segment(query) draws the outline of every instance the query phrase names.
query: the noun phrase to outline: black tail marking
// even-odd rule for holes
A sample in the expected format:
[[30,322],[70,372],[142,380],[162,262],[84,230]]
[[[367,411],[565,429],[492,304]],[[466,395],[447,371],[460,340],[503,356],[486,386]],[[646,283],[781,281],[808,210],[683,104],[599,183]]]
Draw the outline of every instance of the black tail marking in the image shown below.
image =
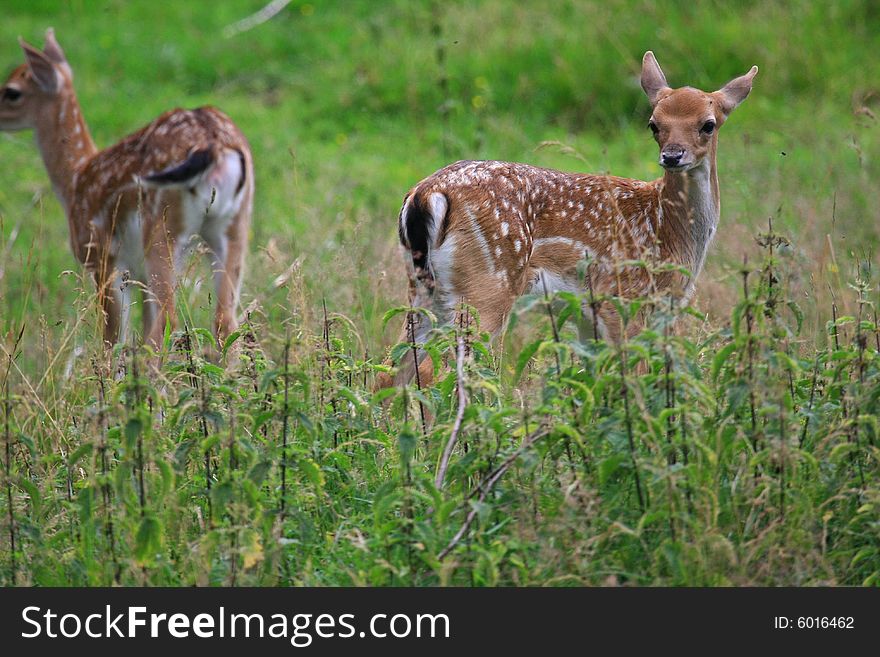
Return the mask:
[[191,153],[185,161],[179,164],[150,175],[144,176],[144,180],[151,183],[158,184],[167,184],[182,183],[192,179],[202,173],[212,165],[214,161],[214,155],[212,149],[208,148]]
[[408,205],[404,203],[400,225],[400,235],[401,241],[410,251],[413,262],[417,269],[427,270],[430,232],[434,219],[422,203],[419,195],[415,194],[411,198]]
[[241,168],[241,176],[238,184],[235,191],[236,196],[240,193],[245,184],[247,175],[246,162],[244,152],[237,150],[239,156]]
[[404,201],[399,222],[399,236],[402,244],[409,250],[415,270],[416,276],[429,290],[433,290],[434,284],[434,277],[430,267],[429,252],[431,247],[430,236],[436,220],[424,204],[423,197],[416,193]]

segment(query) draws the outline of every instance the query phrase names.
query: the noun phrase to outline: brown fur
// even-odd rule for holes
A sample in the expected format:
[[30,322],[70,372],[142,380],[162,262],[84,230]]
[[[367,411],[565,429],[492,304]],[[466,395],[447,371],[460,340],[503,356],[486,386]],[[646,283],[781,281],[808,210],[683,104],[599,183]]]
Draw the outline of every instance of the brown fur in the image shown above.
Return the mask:
[[[184,208],[186,188],[141,184],[146,177],[182,163],[195,152],[208,150],[215,161],[228,152],[237,152],[243,166],[236,193],[243,194],[238,215],[226,228],[223,260],[218,283],[215,331],[220,340],[237,328],[236,305],[242,275],[253,196],[253,166],[249,146],[244,136],[227,116],[211,106],[190,111],[177,109],[164,113],[148,125],[110,147],[99,151],[91,138],[74,91],[72,71],[50,29],[43,52],[22,42],[27,62],[15,69],[0,90],[0,129],[34,129],[53,187],[67,213],[73,254],[94,276],[104,314],[104,340],[111,344],[117,340],[123,308],[115,282],[117,275],[117,241],[123,220],[138,212],[141,218],[144,263],[146,268],[145,293],[144,332],[148,344],[159,346],[167,320],[175,324],[173,299],[176,277],[173,256],[180,240],[188,240]],[[9,87],[23,95],[13,103],[3,96]]]
[[[670,89],[651,52],[643,60],[642,84],[651,102],[662,159],[673,152],[681,154],[682,170],[670,166],[661,178],[647,182],[616,177],[566,173],[517,163],[464,161],[445,167],[417,184],[407,195],[401,214],[401,238],[410,272],[411,304],[432,309],[442,322],[453,322],[458,301],[466,301],[478,310],[483,329],[497,335],[503,330],[515,299],[528,290],[590,288],[596,296],[611,295],[629,299],[659,292],[687,301],[716,227],[720,206],[716,165],[717,131],[734,107],[747,96],[756,68],[714,94],[690,88]],[[434,232],[424,272],[419,254],[414,254],[409,232],[426,212]],[[604,337],[615,342],[623,337],[623,325],[611,302],[598,303],[597,316]],[[652,273],[649,268],[625,263],[634,260],[682,265],[692,276],[671,272]],[[405,360],[398,369],[397,383],[409,381],[415,373],[412,360]],[[577,276],[578,265],[586,256],[591,262],[584,281]],[[428,358],[419,366],[422,383],[431,370]],[[417,336],[427,335],[427,320],[417,319]],[[627,325],[628,335],[640,330],[642,317]],[[376,383],[381,388],[395,381],[386,375]],[[406,328],[399,341],[411,339]],[[704,131],[709,120],[714,122],[711,132]],[[446,208],[439,217],[432,207]]]

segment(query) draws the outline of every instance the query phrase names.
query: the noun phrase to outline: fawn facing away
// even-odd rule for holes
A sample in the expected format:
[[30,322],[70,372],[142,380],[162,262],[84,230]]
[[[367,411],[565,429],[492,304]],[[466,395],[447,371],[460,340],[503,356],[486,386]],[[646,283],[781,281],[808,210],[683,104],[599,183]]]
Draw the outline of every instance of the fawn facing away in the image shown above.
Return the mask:
[[109,344],[126,340],[133,283],[143,288],[144,337],[154,348],[161,343],[167,320],[175,325],[174,292],[178,271],[197,234],[208,246],[216,291],[215,334],[221,340],[237,328],[237,308],[252,207],[254,183],[251,153],[246,139],[228,117],[213,107],[167,111],[145,127],[101,152],[92,141],[74,91],[72,70],[50,28],[42,51],[20,40],[26,63],[15,69],[0,90],[0,131],[32,129],[54,189],[67,215],[73,253],[94,277],[104,317],[103,339]]
[[[689,87],[671,89],[651,50],[642,61],[641,84],[654,110],[648,124],[660,148],[659,164],[666,170],[661,178],[648,182],[617,177],[566,173],[515,163],[492,161],[460,161],[440,170],[417,184],[406,196],[399,217],[399,234],[409,275],[411,305],[431,309],[441,323],[452,322],[463,300],[477,310],[483,328],[495,336],[503,330],[516,297],[530,291],[569,291],[583,294],[588,285],[600,300],[603,294],[632,299],[655,291],[670,294],[685,304],[691,295],[719,221],[720,203],[716,165],[717,133],[735,107],[749,95],[757,67],[711,94]],[[594,312],[582,312],[581,335],[595,316],[595,330],[607,340],[620,341],[625,328],[612,303],[599,301]],[[420,383],[431,380],[433,372],[430,359],[420,350],[415,359],[404,358],[395,377],[382,373],[377,388],[410,381],[418,364]],[[423,343],[431,327],[422,313],[412,313],[399,342]],[[691,276],[675,271],[650,272],[644,267],[621,264],[644,258],[685,268]],[[626,335],[638,332],[642,317],[625,325]],[[587,276],[578,273],[578,262],[588,259]]]

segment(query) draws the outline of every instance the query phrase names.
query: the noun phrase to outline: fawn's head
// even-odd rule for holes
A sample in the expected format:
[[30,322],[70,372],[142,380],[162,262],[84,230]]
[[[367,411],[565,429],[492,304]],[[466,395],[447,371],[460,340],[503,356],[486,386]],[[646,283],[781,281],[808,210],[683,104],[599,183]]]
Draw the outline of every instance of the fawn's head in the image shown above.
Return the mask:
[[0,88],[0,130],[11,131],[35,127],[38,117],[72,89],[72,71],[61,48],[54,37],[54,31],[50,28],[46,34],[46,43],[42,51],[19,39],[25,58],[26,63],[16,68]]
[[659,163],[668,171],[686,171],[700,166],[713,149],[717,139],[717,131],[731,113],[748,95],[758,68],[754,65],[746,75],[735,78],[718,91],[710,93],[689,87],[673,89],[668,86],[665,76],[651,50],[644,54],[641,77],[641,85],[651,103],[653,110],[649,125],[660,148]]

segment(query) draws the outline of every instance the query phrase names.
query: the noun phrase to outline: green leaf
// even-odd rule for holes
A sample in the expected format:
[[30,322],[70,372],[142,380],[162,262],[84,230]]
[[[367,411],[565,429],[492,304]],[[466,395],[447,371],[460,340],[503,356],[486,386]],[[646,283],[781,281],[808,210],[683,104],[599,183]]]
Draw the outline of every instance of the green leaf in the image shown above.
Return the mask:
[[75,465],[81,458],[87,454],[91,453],[93,447],[92,443],[84,443],[68,456],[68,465],[71,467]]
[[239,543],[240,545],[239,550],[242,557],[243,568],[247,570],[251,568],[263,559],[263,549],[259,534],[254,530],[250,528],[246,528],[241,533]]
[[201,369],[204,374],[212,374],[221,377],[225,373],[224,369],[216,365],[209,363],[203,363]]
[[228,336],[225,340],[223,345],[222,352],[225,357],[229,349],[242,334],[241,330],[236,330]]
[[857,446],[853,443],[846,442],[836,445],[831,451],[829,458],[830,461],[835,462],[852,453],[857,451]]
[[168,460],[164,459],[156,459],[155,464],[160,471],[162,486],[162,493],[164,497],[172,488],[174,480],[174,475],[172,467]]
[[278,410],[280,411],[270,410],[261,412],[254,416],[253,420],[252,433],[256,434],[267,422],[274,418],[277,412],[280,417],[283,417],[283,409]]
[[409,312],[410,308],[407,306],[399,306],[388,310],[383,316],[382,322],[382,326],[383,330],[387,327],[388,322],[395,317],[401,314]]
[[737,343],[731,342],[722,348],[715,356],[712,361],[711,374],[713,381],[717,381],[718,375],[724,364],[737,347]]
[[324,475],[317,463],[307,458],[301,458],[296,462],[299,468],[311,483],[320,489],[324,487]]
[[222,440],[222,436],[219,434],[213,434],[208,436],[208,437],[201,441],[201,451],[206,452],[212,449]]
[[480,522],[485,523],[489,516],[492,510],[492,506],[490,504],[476,500],[471,500],[470,505],[472,509],[476,511]]
[[272,462],[265,460],[257,462],[250,470],[248,473],[248,478],[256,484],[259,485],[263,482],[270,471],[272,466]]
[[347,387],[343,387],[338,390],[338,394],[339,398],[347,400],[351,403],[354,407],[359,408],[363,405],[363,400],[358,397],[356,393]]
[[163,346],[166,351],[170,349],[171,343],[171,334],[172,332],[171,327],[170,314],[166,315],[166,319],[163,336]]
[[399,306],[401,307],[392,308],[384,314],[382,326],[384,330],[388,322],[397,315],[404,314],[411,312],[423,315],[428,318],[432,325],[436,325],[437,321],[436,315],[427,308],[421,307]]
[[517,360],[514,381],[518,382],[528,363],[543,343],[543,339],[538,339],[527,345],[521,350]]
[[143,430],[143,424],[139,417],[132,417],[127,422],[125,426],[125,433],[126,445],[128,449],[132,449],[136,440]]
[[403,358],[408,356],[412,359],[412,345],[408,343],[397,343],[392,349],[390,353],[390,360],[394,363],[399,364]]
[[151,513],[147,513],[141,520],[136,536],[135,553],[135,559],[139,565],[146,565],[152,562],[157,554],[162,550],[162,526],[156,517]]
[[90,487],[85,487],[79,491],[76,500],[79,507],[79,518],[81,523],[87,526],[91,525],[93,510],[93,489]]
[[599,484],[604,485],[612,477],[626,458],[626,456],[622,454],[616,454],[607,458],[600,462],[598,470]]
[[414,433],[406,429],[405,429],[398,435],[398,441],[400,449],[401,460],[405,463],[410,461],[415,451],[417,443],[417,438]]
[[19,442],[25,445],[32,456],[36,456],[37,450],[34,441],[30,437],[20,433],[19,438]]
[[384,388],[377,391],[372,395],[371,399],[371,403],[377,406],[383,403],[387,399],[397,394],[397,389],[393,387]]
[[852,559],[850,563],[850,567],[854,566],[866,558],[874,556],[878,552],[876,548],[870,547],[862,547],[856,554]]
[[791,300],[786,303],[788,307],[794,316],[796,321],[796,334],[800,334],[803,327],[804,319],[805,316],[803,311],[795,301]]
[[180,442],[175,450],[173,458],[175,467],[182,473],[189,457],[189,453],[195,445],[197,441],[193,438],[189,438]]
[[535,294],[527,294],[519,297],[516,301],[513,308],[512,314],[519,315],[530,311],[538,304],[544,301],[543,295]]
[[433,365],[433,368],[435,375],[439,370],[443,361],[442,354],[435,341],[430,341],[424,345],[423,348],[430,358]]
[[201,327],[197,327],[193,329],[194,336],[195,335],[200,346],[205,344],[213,346],[215,345],[215,340],[214,336],[211,331]]
[[33,515],[38,516],[40,512],[42,503],[42,496],[37,486],[26,477],[22,477],[17,480],[19,487],[25,491],[30,498]]
[[233,499],[234,491],[232,484],[229,480],[225,480],[214,485],[211,490],[212,511],[215,516],[220,516],[225,510],[226,505]]

